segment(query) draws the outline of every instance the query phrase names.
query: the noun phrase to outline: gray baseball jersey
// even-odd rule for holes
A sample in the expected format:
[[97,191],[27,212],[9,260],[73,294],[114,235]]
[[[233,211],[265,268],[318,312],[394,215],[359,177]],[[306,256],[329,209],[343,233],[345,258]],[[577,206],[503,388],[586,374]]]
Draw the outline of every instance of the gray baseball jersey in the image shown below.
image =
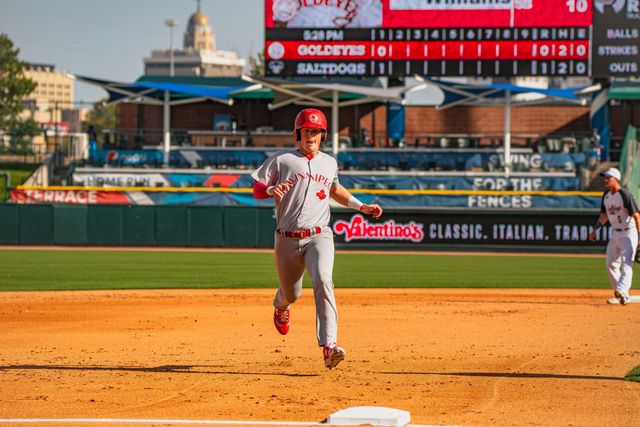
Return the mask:
[[286,307],[295,302],[301,295],[303,278],[305,268],[309,271],[313,286],[316,305],[316,336],[320,346],[336,342],[338,315],[336,307],[332,277],[334,258],[333,232],[328,226],[330,218],[330,207],[329,202],[331,189],[339,184],[337,173],[337,163],[334,158],[320,151],[313,157],[308,157],[296,150],[277,152],[264,162],[251,176],[268,187],[282,183],[289,183],[291,187],[282,199],[276,202],[276,217],[278,228],[284,231],[298,231],[321,227],[322,232],[313,236],[300,239],[287,238],[275,233],[275,263],[281,283],[274,300],[274,307]]
[[251,176],[256,180],[268,186],[272,186],[282,183],[288,183],[292,186],[282,199],[276,202],[276,217],[278,228],[285,231],[293,231],[309,229],[315,227],[326,227],[330,220],[330,210],[329,197],[331,189],[339,184],[337,161],[329,155],[319,151],[314,157],[308,158],[296,149],[277,152],[264,162]]

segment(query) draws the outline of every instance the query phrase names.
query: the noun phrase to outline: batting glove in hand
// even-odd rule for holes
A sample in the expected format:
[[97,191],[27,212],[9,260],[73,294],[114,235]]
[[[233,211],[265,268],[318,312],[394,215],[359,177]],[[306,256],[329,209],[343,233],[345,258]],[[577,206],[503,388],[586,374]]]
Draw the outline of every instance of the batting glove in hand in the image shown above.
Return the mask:
[[639,244],[635,252],[634,261],[636,263],[640,263],[640,244]]

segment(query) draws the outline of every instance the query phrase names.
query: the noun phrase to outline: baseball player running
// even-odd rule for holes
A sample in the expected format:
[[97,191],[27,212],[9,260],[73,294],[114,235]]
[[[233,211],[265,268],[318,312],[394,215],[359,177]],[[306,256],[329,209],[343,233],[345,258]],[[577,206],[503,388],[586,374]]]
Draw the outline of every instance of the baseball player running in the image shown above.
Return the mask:
[[607,246],[606,259],[606,265],[609,278],[614,291],[614,296],[623,306],[629,302],[629,292],[632,284],[633,266],[634,258],[638,263],[640,256],[637,249],[638,245],[640,225],[640,215],[636,202],[630,193],[620,185],[621,175],[619,169],[611,168],[600,175],[604,177],[604,184],[607,189],[602,198],[601,212],[596,222],[594,229],[589,236],[590,241],[595,241],[595,234],[608,220],[613,230]]
[[330,369],[338,365],[346,356],[345,350],[337,345],[337,326],[338,318],[332,278],[334,259],[333,232],[329,226],[330,214],[329,197],[341,204],[377,218],[382,215],[382,209],[378,204],[365,205],[339,184],[337,160],[329,155],[319,151],[320,145],[327,137],[327,120],[320,110],[308,108],[300,111],[295,120],[294,137],[298,144],[296,149],[277,152],[263,163],[252,175],[255,181],[253,189],[254,197],[261,199],[273,196],[276,208],[275,263],[280,282],[274,301],[274,324],[280,334],[287,335],[290,325],[290,307],[301,295],[304,270],[308,271],[312,281],[316,310],[316,332],[318,344],[322,347],[325,366]]

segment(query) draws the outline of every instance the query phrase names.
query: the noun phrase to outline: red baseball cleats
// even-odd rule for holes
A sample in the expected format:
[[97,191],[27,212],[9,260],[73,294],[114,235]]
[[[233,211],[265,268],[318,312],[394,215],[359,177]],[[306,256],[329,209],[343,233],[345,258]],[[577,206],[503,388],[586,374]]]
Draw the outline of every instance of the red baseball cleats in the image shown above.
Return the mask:
[[323,353],[325,365],[327,368],[331,369],[337,366],[341,361],[345,359],[346,353],[344,349],[338,346],[334,343],[328,344],[323,347]]
[[274,324],[277,330],[280,334],[285,335],[288,333],[290,325],[290,309],[283,310],[279,310],[276,306],[274,313]]

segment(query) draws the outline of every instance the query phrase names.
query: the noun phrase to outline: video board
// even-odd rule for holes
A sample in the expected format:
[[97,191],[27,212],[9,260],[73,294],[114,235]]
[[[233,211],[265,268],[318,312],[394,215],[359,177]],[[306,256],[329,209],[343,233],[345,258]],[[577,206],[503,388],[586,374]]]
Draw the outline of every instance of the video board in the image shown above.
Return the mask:
[[[267,76],[408,76],[412,75],[494,77],[531,76],[591,76],[594,68],[592,62],[594,30],[598,40],[609,37],[605,28],[614,19],[620,19],[617,12],[611,10],[623,1],[626,14],[639,0],[265,0],[265,55]],[[605,65],[595,64],[599,75],[610,74],[607,52],[625,52],[624,48],[614,48],[597,57]],[[625,75],[625,66],[615,66],[613,75]],[[635,32],[636,40],[622,40],[637,45],[640,39]],[[595,20],[599,25],[594,29],[594,14],[598,14]],[[638,28],[639,20],[629,24]]]

